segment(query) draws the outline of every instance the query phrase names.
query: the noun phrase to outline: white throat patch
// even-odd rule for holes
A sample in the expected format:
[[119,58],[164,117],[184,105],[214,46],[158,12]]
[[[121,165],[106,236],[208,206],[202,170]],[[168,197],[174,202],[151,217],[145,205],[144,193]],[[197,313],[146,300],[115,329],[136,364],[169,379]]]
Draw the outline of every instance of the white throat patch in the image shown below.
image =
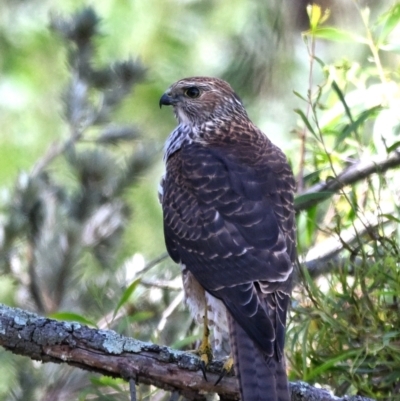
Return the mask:
[[175,152],[180,149],[185,140],[191,141],[190,135],[191,131],[191,126],[180,123],[175,129],[169,136],[166,141],[164,149],[164,162]]
[[188,117],[187,116],[182,110],[181,108],[177,107],[176,106],[175,111],[177,115],[177,118],[180,124],[190,125],[192,124]]

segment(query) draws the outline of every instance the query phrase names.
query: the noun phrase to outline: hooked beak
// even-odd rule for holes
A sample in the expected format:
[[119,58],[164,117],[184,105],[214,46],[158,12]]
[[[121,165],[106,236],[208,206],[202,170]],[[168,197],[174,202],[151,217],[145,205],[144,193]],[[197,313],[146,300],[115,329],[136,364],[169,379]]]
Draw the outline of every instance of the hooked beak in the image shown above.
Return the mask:
[[161,109],[162,105],[166,105],[166,106],[175,104],[176,102],[173,98],[166,93],[164,93],[160,99],[159,104],[159,105]]

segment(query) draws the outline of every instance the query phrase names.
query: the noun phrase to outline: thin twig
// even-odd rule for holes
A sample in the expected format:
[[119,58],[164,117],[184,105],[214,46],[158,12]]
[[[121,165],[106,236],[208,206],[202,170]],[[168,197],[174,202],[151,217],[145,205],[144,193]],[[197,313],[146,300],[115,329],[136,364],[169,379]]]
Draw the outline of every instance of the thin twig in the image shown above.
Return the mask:
[[[308,45],[307,48],[309,59],[309,66],[308,89],[308,99],[306,113],[306,118],[308,119],[310,113],[312,101],[312,96],[313,74],[313,69],[315,57],[315,38],[312,36],[311,49]],[[300,153],[299,170],[297,180],[297,190],[301,192],[304,187],[304,178],[305,156],[305,147],[307,135],[307,127],[304,125],[303,129],[300,135]]]
[[137,272],[137,274],[142,274],[146,272],[160,263],[169,257],[168,253],[166,251],[159,256],[147,263],[142,269]]
[[183,302],[184,296],[184,294],[182,290],[173,300],[170,304],[164,311],[157,327],[157,332],[161,332],[165,326],[166,323],[168,318],[179,305]]
[[136,401],[136,382],[135,380],[131,378],[129,381],[130,395],[130,401]]

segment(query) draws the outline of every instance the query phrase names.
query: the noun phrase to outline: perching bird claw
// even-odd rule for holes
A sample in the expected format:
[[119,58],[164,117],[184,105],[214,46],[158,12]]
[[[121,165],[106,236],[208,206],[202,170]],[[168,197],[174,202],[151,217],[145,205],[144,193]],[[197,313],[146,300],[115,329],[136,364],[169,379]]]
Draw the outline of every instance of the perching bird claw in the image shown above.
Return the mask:
[[223,366],[222,370],[217,380],[214,384],[215,386],[219,384],[222,379],[229,373],[233,370],[233,367],[234,361],[232,356],[230,356],[225,362]]
[[206,305],[204,318],[204,324],[202,341],[199,347],[196,352],[200,357],[201,361],[200,363],[200,367],[202,371],[204,379],[207,381],[206,368],[209,363],[213,360],[213,356],[212,349],[209,339],[210,331],[209,332],[207,313],[207,305]]
[[206,371],[206,364],[202,359],[200,362],[200,368],[202,372],[204,380],[207,381],[208,381]]

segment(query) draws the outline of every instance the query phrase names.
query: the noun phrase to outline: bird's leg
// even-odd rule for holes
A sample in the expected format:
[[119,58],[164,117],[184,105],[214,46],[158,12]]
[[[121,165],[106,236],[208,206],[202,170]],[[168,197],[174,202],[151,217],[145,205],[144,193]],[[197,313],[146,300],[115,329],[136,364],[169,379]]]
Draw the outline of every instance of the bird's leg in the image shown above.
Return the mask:
[[226,374],[228,374],[233,370],[234,362],[232,355],[230,355],[226,361],[225,361],[221,371],[220,375],[214,385],[216,385],[224,378]]
[[200,357],[201,361],[201,368],[204,378],[207,382],[206,370],[206,366],[212,361],[213,357],[212,349],[209,338],[210,332],[208,325],[208,308],[207,301],[205,301],[205,313],[203,317],[203,333],[202,340],[197,352]]

